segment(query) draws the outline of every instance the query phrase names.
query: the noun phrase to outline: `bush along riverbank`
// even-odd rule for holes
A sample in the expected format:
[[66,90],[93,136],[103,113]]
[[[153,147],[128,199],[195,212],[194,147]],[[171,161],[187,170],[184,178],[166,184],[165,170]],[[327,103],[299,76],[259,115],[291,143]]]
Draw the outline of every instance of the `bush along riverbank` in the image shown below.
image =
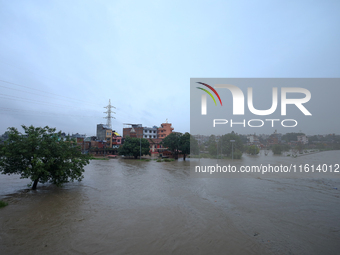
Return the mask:
[[8,203],[4,201],[0,200],[0,208],[2,208],[8,205]]

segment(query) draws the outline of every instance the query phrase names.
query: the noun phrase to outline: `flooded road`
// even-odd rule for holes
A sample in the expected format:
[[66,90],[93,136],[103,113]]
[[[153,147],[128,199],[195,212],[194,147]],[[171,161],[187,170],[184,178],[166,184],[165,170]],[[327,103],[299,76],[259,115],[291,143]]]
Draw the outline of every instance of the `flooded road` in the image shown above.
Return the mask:
[[[190,161],[163,162],[114,159],[106,161],[92,161],[85,169],[84,181],[67,184],[62,188],[39,184],[37,191],[21,191],[29,181],[20,180],[18,176],[0,176],[0,197],[9,200],[9,206],[0,209],[0,248],[1,254],[241,254],[338,254],[340,249],[340,222],[339,179],[323,177],[318,179],[308,178],[194,178],[190,177]],[[308,158],[293,160],[316,161],[340,158],[340,152],[333,151],[304,156]],[[255,160],[245,155],[241,164]],[[259,156],[257,160],[273,160],[272,157]],[[16,194],[5,197],[9,193]],[[279,158],[284,161],[289,159]]]

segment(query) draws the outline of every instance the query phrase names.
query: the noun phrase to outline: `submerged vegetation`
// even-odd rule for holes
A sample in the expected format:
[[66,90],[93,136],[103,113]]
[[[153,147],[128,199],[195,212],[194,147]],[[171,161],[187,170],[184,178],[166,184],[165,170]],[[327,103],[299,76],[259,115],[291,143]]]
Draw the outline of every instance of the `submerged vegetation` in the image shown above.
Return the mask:
[[0,200],[0,208],[7,206],[9,204],[7,202]]
[[99,157],[93,157],[93,156],[88,159],[93,160],[109,160],[109,158]]
[[171,162],[176,160],[172,158],[164,158],[162,159],[157,159],[156,163],[157,162]]

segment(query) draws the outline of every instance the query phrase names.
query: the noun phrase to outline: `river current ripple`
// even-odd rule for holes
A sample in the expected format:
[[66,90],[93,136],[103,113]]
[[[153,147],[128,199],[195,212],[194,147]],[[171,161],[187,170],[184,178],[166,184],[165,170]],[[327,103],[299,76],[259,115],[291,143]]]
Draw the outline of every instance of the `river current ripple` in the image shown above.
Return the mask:
[[[186,161],[163,162],[116,159],[106,161],[92,161],[85,169],[85,179],[81,182],[69,183],[60,188],[49,185],[38,185],[38,191],[24,190],[28,180],[23,180],[16,176],[8,176],[0,175],[0,198],[9,201],[9,206],[0,209],[0,254],[338,254],[340,250],[340,205],[339,201],[340,179],[324,176],[320,178],[268,178],[264,177],[230,178],[190,178],[190,158]],[[329,151],[305,156],[294,159],[281,157],[280,161],[312,162],[338,160],[340,155],[339,151]],[[260,156],[256,158],[273,162],[279,158]],[[254,158],[244,156],[243,163],[251,162]]]

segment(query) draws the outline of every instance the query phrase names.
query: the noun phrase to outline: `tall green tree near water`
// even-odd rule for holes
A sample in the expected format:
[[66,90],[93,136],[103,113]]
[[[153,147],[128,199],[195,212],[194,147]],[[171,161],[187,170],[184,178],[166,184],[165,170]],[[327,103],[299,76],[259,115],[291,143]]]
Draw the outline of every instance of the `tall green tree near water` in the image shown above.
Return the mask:
[[23,125],[24,133],[20,133],[15,127],[8,128],[8,139],[0,147],[0,172],[3,174],[20,174],[22,178],[30,178],[33,183],[32,190],[36,189],[38,182],[44,183],[49,182],[58,186],[70,181],[76,180],[81,181],[83,177],[84,166],[89,163],[89,157],[81,153],[80,147],[76,145],[75,141],[69,138],[61,139],[61,131],[57,133],[55,128],[50,128],[47,126],[43,128],[39,127],[36,128],[32,126],[28,127]]
[[150,145],[148,140],[143,138],[127,137],[126,138],[123,145],[118,151],[119,154],[121,155],[128,156],[132,156],[136,159],[138,156],[143,155],[150,155]]
[[200,153],[199,152],[199,148],[197,140],[187,132],[184,134],[178,132],[174,132],[166,136],[162,141],[162,145],[172,152],[176,160],[177,158],[178,160],[178,155],[179,153],[183,154],[183,160],[185,160],[187,155],[191,153],[196,154]]
[[[236,134],[232,131],[232,132],[221,136],[221,140],[220,143],[222,143],[222,154],[223,154],[229,157],[234,157],[234,159],[240,159],[244,150],[243,142],[242,141],[240,136]],[[229,141],[233,140],[236,142],[231,142]],[[233,148],[233,153],[232,151]]]
[[183,160],[185,160],[187,155],[191,153],[196,154],[198,154],[199,150],[198,143],[196,139],[187,132],[181,136],[180,137],[180,144],[179,149],[180,151],[183,155]]
[[281,145],[280,144],[276,144],[272,146],[272,148],[273,154],[278,155],[280,155],[281,154],[283,149]]
[[209,144],[208,149],[208,153],[209,151],[210,156],[215,157],[217,154],[217,143],[215,141],[211,141]]
[[180,139],[182,135],[181,133],[177,132],[173,132],[164,138],[161,143],[164,147],[168,148],[168,150],[172,152],[176,160],[177,158],[178,160],[178,156],[180,145]]
[[[189,137],[189,143],[190,149],[188,153],[189,155],[189,153],[194,155],[198,155],[200,150],[200,147],[198,141],[195,139],[196,138],[188,133],[185,133],[183,136],[182,140],[186,141],[187,142],[183,144],[187,144],[188,140],[188,135]],[[184,151],[184,148],[181,148],[182,151]],[[185,146],[187,145],[182,145]]]

